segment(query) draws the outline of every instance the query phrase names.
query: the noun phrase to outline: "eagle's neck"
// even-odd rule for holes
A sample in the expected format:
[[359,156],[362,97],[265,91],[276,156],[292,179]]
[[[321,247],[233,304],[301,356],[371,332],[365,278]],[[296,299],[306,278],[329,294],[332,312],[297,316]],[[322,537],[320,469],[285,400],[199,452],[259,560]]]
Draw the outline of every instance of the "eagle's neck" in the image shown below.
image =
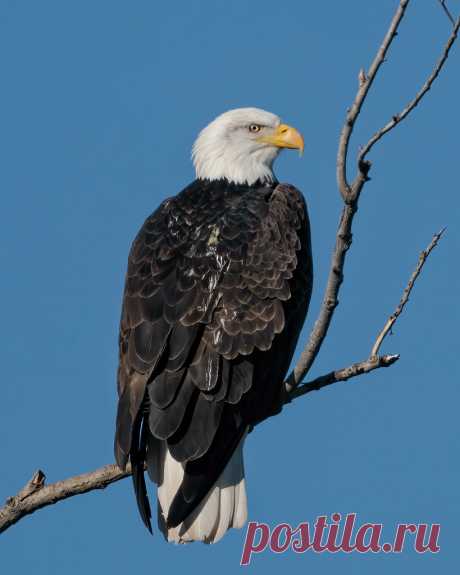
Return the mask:
[[272,167],[279,150],[273,147],[261,147],[257,149],[249,149],[244,146],[230,145],[227,141],[209,138],[198,138],[194,146],[192,155],[197,179],[218,180],[226,180],[231,183],[252,185],[257,182],[270,183],[275,180]]

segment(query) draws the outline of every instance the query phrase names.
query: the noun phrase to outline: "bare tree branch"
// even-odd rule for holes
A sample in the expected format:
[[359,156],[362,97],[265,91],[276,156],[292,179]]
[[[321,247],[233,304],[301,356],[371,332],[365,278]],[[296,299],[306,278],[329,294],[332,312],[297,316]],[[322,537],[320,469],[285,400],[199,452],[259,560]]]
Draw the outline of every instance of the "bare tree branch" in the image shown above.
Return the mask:
[[400,358],[398,353],[393,355],[387,355],[370,357],[366,360],[353,364],[352,365],[329,373],[297,387],[290,393],[286,402],[289,403],[294,399],[307,394],[313,391],[317,391],[334,383],[347,380],[370,372],[376,369],[390,366]]
[[425,263],[432,250],[436,247],[445,229],[444,227],[442,230],[433,236],[432,240],[427,248],[421,252],[417,266],[412,274],[395,311],[389,318],[384,327],[378,336],[371,350],[371,358],[377,356],[383,341],[402,312],[409,299],[409,297],[417,279],[420,274]]
[[31,479],[18,494],[7,499],[6,503],[0,510],[0,534],[25,516],[31,514],[37,510],[65,499],[97,489],[103,489],[109,485],[131,475],[131,469],[130,464],[124,472],[116,465],[107,465],[94,471],[69,478],[46,486],[44,473],[39,469]]
[[328,280],[319,315],[315,323],[308,342],[301,354],[299,359],[293,370],[288,377],[285,384],[285,388],[288,394],[301,382],[309,370],[317,355],[328,330],[334,311],[338,303],[338,293],[343,280],[343,271],[346,253],[352,242],[352,236],[351,231],[353,218],[357,207],[353,204],[346,204],[343,209],[336,238],[336,243],[332,259]]
[[357,209],[360,192],[366,180],[370,164],[363,164],[360,168],[360,172],[352,187],[348,183],[346,170],[349,142],[355,124],[370,88],[384,60],[388,50],[396,34],[410,0],[401,0],[388,29],[367,74],[362,69],[359,74],[359,86],[353,103],[347,114],[340,136],[337,157],[337,184],[344,203],[336,238],[336,243],[332,258],[325,292],[319,314],[312,331],[308,342],[297,364],[286,380],[285,389],[288,394],[302,381],[312,365],[320,349],[329,327],[334,311],[338,304],[338,295],[343,279],[343,274],[346,253],[352,244],[352,226],[354,215]]
[[285,389],[288,395],[305,377],[314,362],[328,331],[338,300],[339,291],[344,278],[345,256],[352,243],[352,226],[362,189],[367,180],[371,164],[366,157],[373,145],[411,112],[429,90],[438,76],[448,57],[451,48],[457,38],[460,22],[460,17],[446,44],[441,57],[430,76],[420,91],[404,110],[371,139],[361,151],[358,157],[358,172],[352,184],[349,184],[346,173],[346,168],[350,137],[370,88],[398,31],[399,26],[405,14],[410,0],[401,0],[388,29],[367,74],[361,69],[358,76],[359,86],[353,103],[347,114],[340,136],[337,157],[337,184],[344,203],[338,229],[325,291],[319,314],[308,341],[296,365],[285,382]]

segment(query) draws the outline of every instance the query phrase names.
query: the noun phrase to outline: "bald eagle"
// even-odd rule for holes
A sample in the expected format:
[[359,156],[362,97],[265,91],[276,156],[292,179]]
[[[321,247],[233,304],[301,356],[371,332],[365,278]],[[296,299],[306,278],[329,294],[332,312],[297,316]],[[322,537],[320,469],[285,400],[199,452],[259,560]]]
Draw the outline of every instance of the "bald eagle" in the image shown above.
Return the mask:
[[312,286],[312,264],[309,221],[304,197],[294,186],[278,183],[271,167],[281,148],[303,149],[303,139],[297,130],[280,122],[278,116],[256,108],[242,108],[223,113],[200,132],[192,151],[197,178],[177,195],[165,200],[146,220],[134,241],[129,256],[120,325],[118,383],[119,399],[115,440],[116,461],[122,469],[131,461],[135,495],[142,520],[151,532],[151,513],[144,476],[144,468],[158,487],[158,525],[168,542],[202,541],[208,543],[217,542],[229,528],[241,528],[248,517],[242,451],[247,432],[258,422],[280,409],[283,397],[283,384],[309,305]]

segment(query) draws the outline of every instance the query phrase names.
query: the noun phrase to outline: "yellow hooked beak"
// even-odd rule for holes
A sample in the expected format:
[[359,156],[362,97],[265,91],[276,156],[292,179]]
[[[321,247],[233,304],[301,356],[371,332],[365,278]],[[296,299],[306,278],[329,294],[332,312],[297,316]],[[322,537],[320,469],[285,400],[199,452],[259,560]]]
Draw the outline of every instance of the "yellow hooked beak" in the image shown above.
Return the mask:
[[259,141],[282,148],[299,149],[301,155],[304,149],[304,141],[302,135],[294,128],[285,124],[280,124],[270,135],[262,136]]

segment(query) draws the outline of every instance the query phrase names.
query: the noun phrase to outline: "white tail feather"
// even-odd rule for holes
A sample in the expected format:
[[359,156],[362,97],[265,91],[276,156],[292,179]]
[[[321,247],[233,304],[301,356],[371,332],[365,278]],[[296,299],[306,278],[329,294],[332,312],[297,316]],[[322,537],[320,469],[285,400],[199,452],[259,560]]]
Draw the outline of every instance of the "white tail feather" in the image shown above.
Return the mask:
[[165,441],[158,440],[150,436],[148,445],[147,460],[147,467],[149,476],[158,486],[158,524],[166,539],[171,542],[184,543],[195,541],[201,541],[207,543],[214,543],[221,539],[229,528],[241,528],[247,520],[247,502],[244,477],[243,454],[244,436],[239,444],[228,464],[211,490],[202,502],[186,520],[176,527],[167,529],[165,522],[172,501],[182,481],[183,475],[183,465],[172,457]]

